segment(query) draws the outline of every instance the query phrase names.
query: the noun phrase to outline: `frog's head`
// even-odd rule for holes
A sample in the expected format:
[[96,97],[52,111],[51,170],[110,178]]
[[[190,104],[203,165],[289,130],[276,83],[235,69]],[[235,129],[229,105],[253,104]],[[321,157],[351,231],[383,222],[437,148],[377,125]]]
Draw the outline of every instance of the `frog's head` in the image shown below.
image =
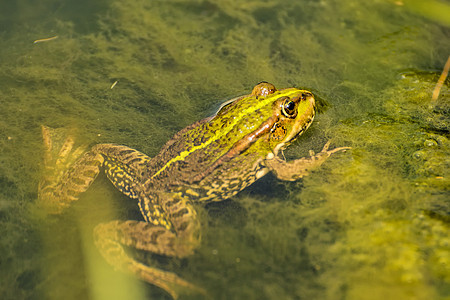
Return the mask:
[[[272,98],[272,116],[267,123],[271,125],[270,132],[267,137],[269,143],[273,149],[274,154],[277,155],[279,151],[285,149],[288,145],[310,127],[315,115],[315,100],[313,95],[310,91],[293,88],[289,88],[274,92],[266,96],[266,98]],[[256,85],[255,89],[259,87]]]
[[277,155],[279,151],[286,147],[310,126],[314,117],[315,99],[311,92],[295,88],[277,90],[273,84],[262,82],[255,86],[251,94],[233,99],[224,103],[219,110],[210,120],[211,128],[215,128],[213,137],[222,141],[218,144],[228,149],[227,155],[230,157],[238,155],[244,151],[256,153],[263,155]]
[[[166,147],[172,151],[184,149],[166,163],[153,177],[157,176],[168,167],[178,161],[192,161],[199,170],[204,166],[208,166],[206,170],[201,171],[199,176],[204,176],[216,168],[226,168],[223,174],[231,172],[228,168],[247,169],[253,169],[262,158],[272,158],[285,148],[311,125],[314,117],[315,101],[311,92],[295,88],[277,90],[273,84],[262,82],[255,86],[251,94],[235,98],[223,103],[217,112],[212,116],[189,126],[177,134],[172,141],[168,142]],[[232,161],[231,165],[226,164]]]

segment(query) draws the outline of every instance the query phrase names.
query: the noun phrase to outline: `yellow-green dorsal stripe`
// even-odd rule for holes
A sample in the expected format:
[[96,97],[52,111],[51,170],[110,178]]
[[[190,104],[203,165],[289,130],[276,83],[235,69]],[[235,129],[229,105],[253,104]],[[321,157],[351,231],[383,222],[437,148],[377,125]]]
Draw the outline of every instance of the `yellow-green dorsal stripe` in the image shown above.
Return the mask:
[[152,178],[157,176],[173,163],[183,160],[192,153],[200,149],[204,148],[210,144],[214,141],[220,139],[222,136],[227,135],[242,118],[242,116],[246,116],[250,114],[272,102],[280,97],[287,96],[297,93],[302,90],[296,89],[290,89],[281,93],[276,93],[273,95],[268,96],[260,101],[255,105],[241,111],[240,118],[236,118],[225,128],[223,128],[214,135],[209,139],[203,143],[188,150],[182,152],[177,156],[168,161],[167,163],[152,176]]

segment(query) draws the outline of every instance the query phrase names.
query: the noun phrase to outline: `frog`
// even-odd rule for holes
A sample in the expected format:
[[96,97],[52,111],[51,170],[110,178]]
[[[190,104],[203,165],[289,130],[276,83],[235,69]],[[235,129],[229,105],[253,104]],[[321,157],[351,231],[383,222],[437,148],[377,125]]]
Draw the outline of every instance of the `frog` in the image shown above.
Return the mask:
[[351,147],[339,147],[329,151],[330,140],[319,153],[310,152],[310,156],[287,161],[282,152],[310,127],[314,119],[316,102],[312,91],[296,88],[277,89],[272,83],[262,82],[254,86],[250,94],[237,97],[223,103],[214,115],[191,124],[174,135],[153,158],[135,149],[120,144],[97,144],[88,149],[82,146],[74,147],[74,138],[69,135],[59,145],[55,141],[59,138],[56,130],[42,125],[44,148],[44,173],[39,184],[38,204],[50,214],[60,214],[67,209],[86,192],[98,175],[103,172],[115,188],[131,199],[136,201],[142,216],[142,220],[113,220],[96,225],[93,235],[95,244],[106,261],[117,269],[131,274],[166,291],[174,300],[183,294],[197,293],[207,295],[205,290],[173,273],[141,262],[134,258],[125,249],[132,248],[174,258],[187,258],[201,245],[201,226],[197,212],[208,203],[229,199],[271,171],[279,180],[292,181],[300,179],[321,166],[332,154],[349,149]]

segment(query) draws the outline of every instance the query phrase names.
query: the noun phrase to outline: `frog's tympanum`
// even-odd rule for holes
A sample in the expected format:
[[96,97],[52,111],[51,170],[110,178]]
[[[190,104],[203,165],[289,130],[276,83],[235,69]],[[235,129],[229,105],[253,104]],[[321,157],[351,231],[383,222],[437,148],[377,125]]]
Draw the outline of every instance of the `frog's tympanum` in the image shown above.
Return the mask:
[[45,160],[45,173],[39,187],[39,203],[52,213],[60,213],[88,189],[102,169],[115,187],[130,198],[136,200],[144,220],[116,220],[97,225],[94,232],[95,242],[105,259],[117,268],[130,273],[165,290],[175,298],[182,293],[203,293],[202,289],[182,279],[176,275],[139,262],[125,252],[125,248],[130,247],[162,255],[181,258],[192,254],[200,244],[201,230],[196,213],[199,204],[228,199],[271,171],[280,179],[293,181],[302,177],[322,164],[332,153],[349,148],[345,147],[328,150],[329,143],[316,155],[287,162],[278,155],[311,125],[315,114],[315,100],[311,92],[295,88],[278,90],[271,84],[263,82],[254,87],[252,93],[225,102],[215,114],[183,129],[167,142],[154,159],[130,147],[113,144],[97,144],[85,153],[79,148],[73,150],[73,138],[67,138],[61,148],[55,150],[53,131],[47,127],[42,128],[46,151]]

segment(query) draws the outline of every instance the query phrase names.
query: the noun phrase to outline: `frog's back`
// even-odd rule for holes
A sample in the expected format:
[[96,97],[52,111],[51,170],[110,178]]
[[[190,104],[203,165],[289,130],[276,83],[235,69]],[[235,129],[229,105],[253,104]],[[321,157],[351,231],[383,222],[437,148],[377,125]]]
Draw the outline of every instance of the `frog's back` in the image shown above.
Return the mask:
[[187,127],[179,132],[164,146],[159,154],[150,161],[149,165],[147,179],[149,183],[148,189],[166,190],[175,190],[187,195],[191,200],[204,201],[220,201],[230,197],[256,180],[258,171],[261,169],[260,162],[271,150],[266,139],[260,139],[260,134],[267,134],[271,126],[264,125],[272,115],[272,105],[267,105],[270,101],[260,105],[264,98],[259,99],[255,94],[237,98],[223,106],[214,116],[202,120]]

